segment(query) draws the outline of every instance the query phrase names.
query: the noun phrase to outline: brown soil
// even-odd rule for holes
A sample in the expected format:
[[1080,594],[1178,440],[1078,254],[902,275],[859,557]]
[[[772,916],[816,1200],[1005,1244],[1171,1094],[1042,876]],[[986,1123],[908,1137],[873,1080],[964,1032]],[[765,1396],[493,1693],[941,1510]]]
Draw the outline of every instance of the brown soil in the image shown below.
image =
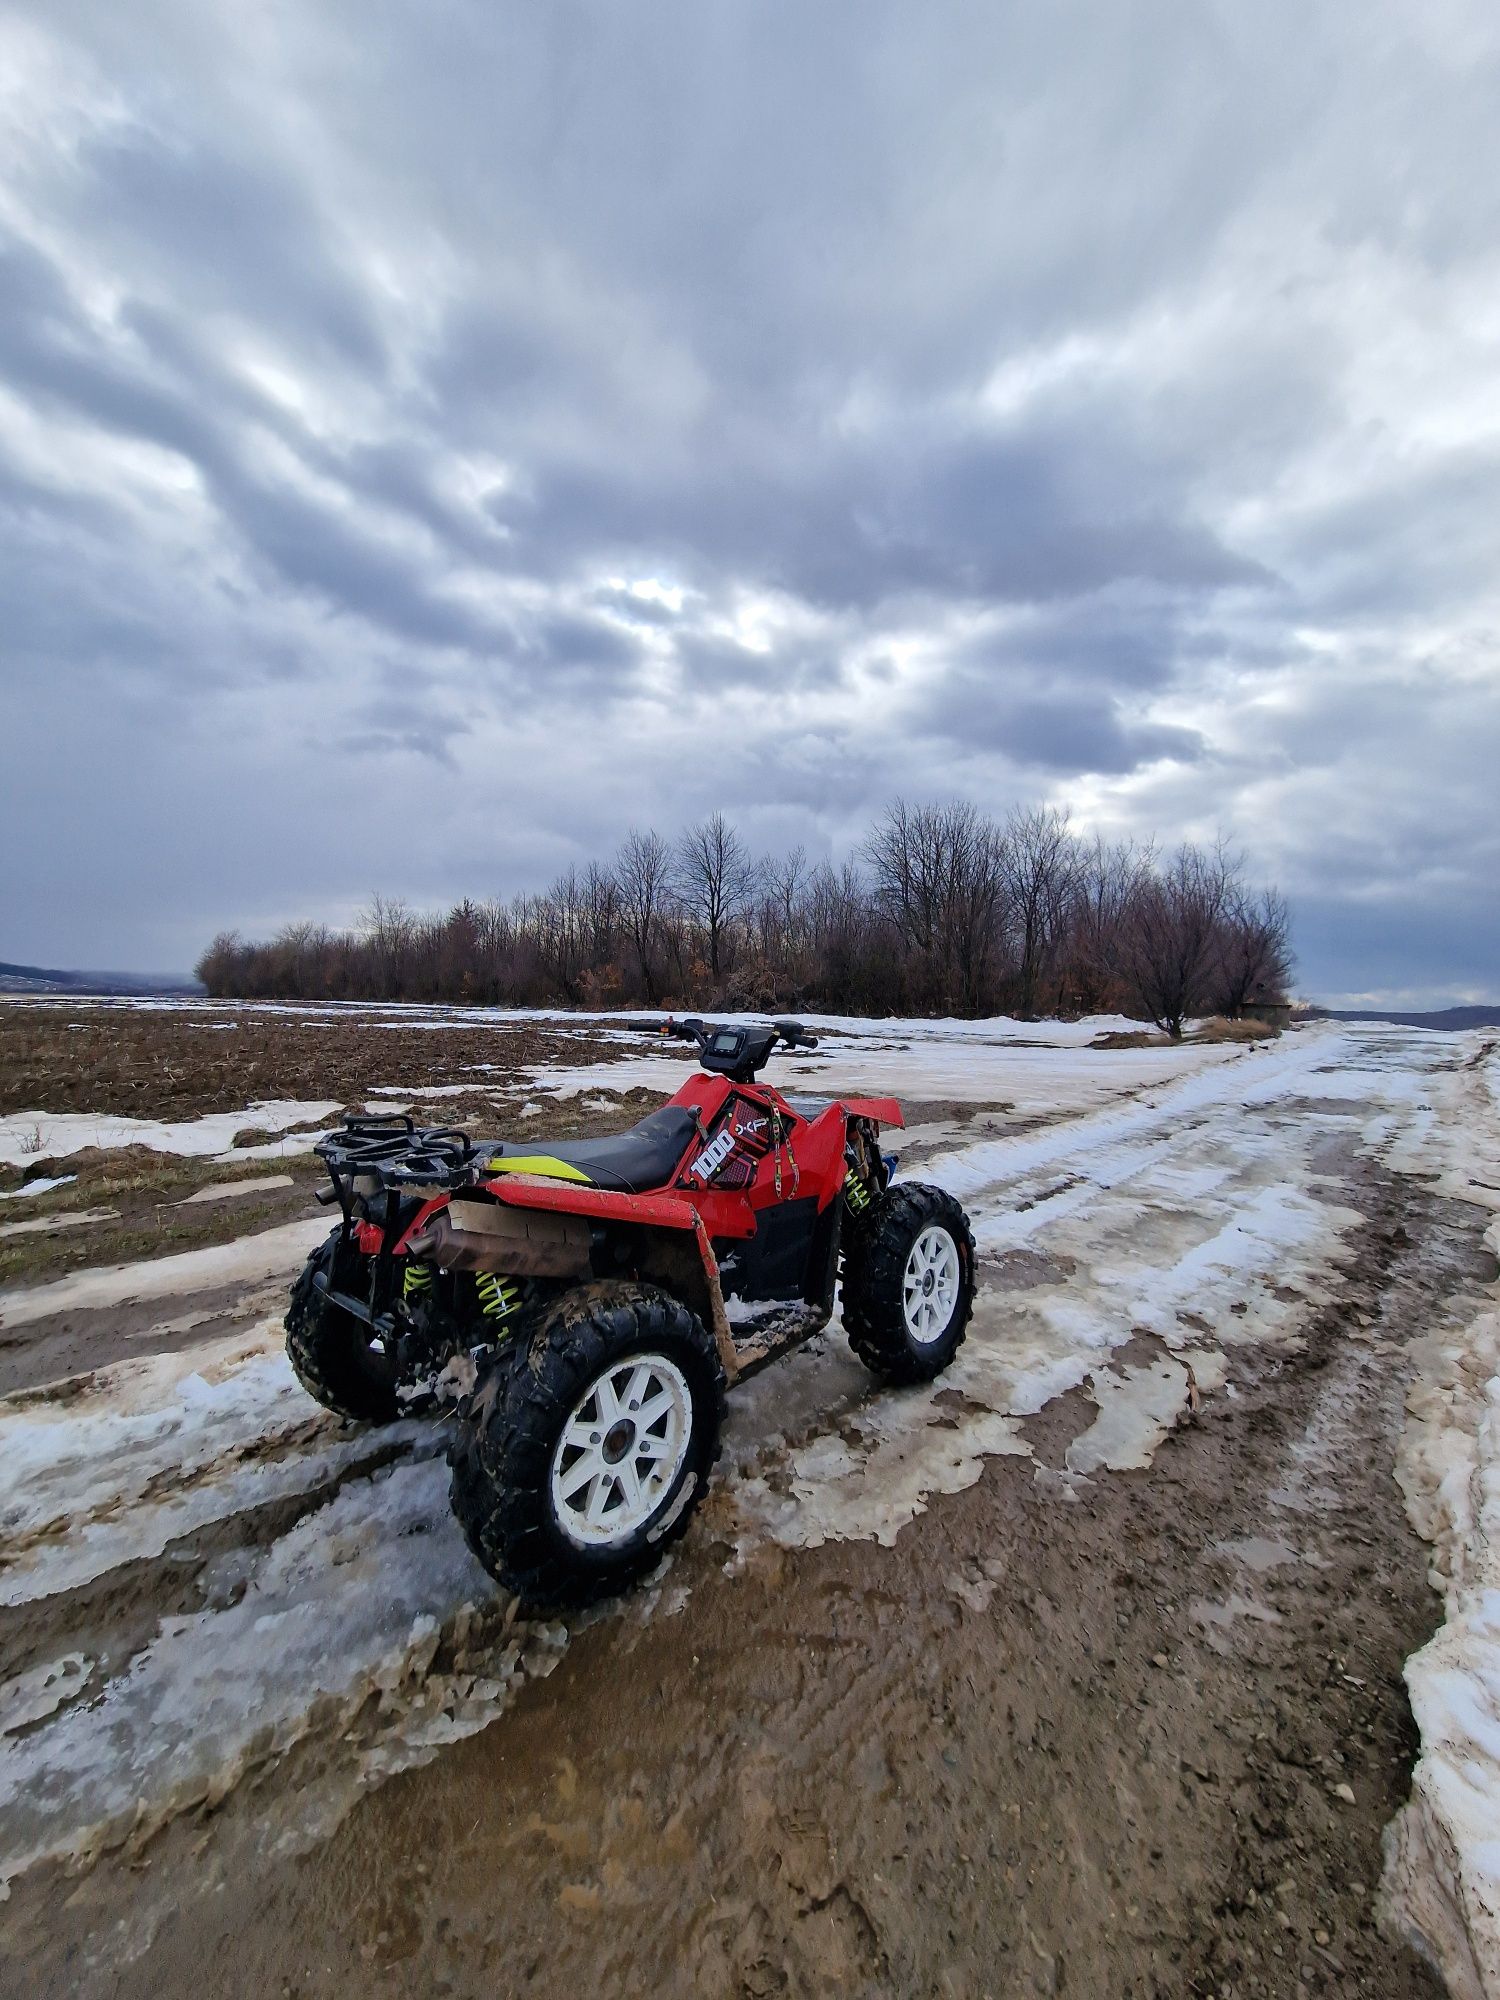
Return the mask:
[[[555,1674],[531,1685],[498,1725],[366,1798],[327,1845],[297,1860],[263,1856],[211,1897],[185,1896],[141,1958],[112,1958],[107,1946],[143,1883],[125,1863],[102,1864],[85,1885],[39,1875],[16,1885],[0,1988],[19,1994],[383,1996],[520,1994],[1069,1996],[1344,1995],[1433,2000],[1441,1988],[1374,1920],[1382,1829],[1406,1795],[1414,1745],[1400,1665],[1433,1629],[1437,1609],[1391,1473],[1412,1337],[1430,1329],[1435,1301],[1488,1272],[1472,1213],[1343,1159],[1328,1161],[1366,1217],[1343,1296],[1282,1353],[1240,1351],[1232,1388],[1163,1444],[1150,1471],[1077,1483],[1008,1457],[904,1529],[894,1551],[852,1541],[790,1555],[764,1548],[729,1580],[730,1502],[715,1498],[668,1579],[690,1591],[678,1615],[614,1616],[580,1629]],[[1093,1409],[1078,1393],[1054,1403],[1030,1426],[1039,1461],[1055,1469]],[[190,1847],[212,1831],[182,1826],[133,1865],[194,1878]]]
[[[0,1006],[0,1114],[37,1110],[102,1112],[174,1120],[236,1110],[259,1100],[361,1100],[378,1086],[480,1080],[498,1087],[516,1083],[521,1066],[548,1061],[580,1064],[619,1055],[623,1045],[593,1036],[582,1017],[576,1031],[521,1024],[419,1026],[395,1009],[308,1016],[246,1008],[147,1009],[98,1003],[4,1001]],[[494,1065],[481,1079],[473,1076],[473,1066]]]

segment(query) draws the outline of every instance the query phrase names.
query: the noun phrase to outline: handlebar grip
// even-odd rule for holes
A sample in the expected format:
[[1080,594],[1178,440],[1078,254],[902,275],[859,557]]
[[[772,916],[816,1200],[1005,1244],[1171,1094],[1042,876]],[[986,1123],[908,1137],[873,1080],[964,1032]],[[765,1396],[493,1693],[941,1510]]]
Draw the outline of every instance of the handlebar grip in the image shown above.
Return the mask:
[[810,1048],[817,1048],[819,1045],[819,1038],[815,1035],[803,1034],[800,1039],[798,1046]]

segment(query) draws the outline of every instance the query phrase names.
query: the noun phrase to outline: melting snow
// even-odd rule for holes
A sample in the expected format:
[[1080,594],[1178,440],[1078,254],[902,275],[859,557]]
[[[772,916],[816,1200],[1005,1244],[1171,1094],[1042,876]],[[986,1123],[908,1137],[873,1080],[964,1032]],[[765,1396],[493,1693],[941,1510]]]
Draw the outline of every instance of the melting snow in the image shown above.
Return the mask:
[[[1435,1953],[1456,2000],[1500,1992],[1500,1283],[1476,1291],[1451,1329],[1438,1328],[1418,1349],[1419,1375],[1408,1396],[1409,1418],[1398,1471],[1414,1526],[1433,1546],[1433,1581],[1446,1600],[1446,1620],[1432,1640],[1406,1663],[1405,1676],[1422,1743],[1409,1802],[1391,1830],[1384,1887],[1388,1909]],[[1491,1041],[1486,1060],[1432,1070],[1392,1151],[1395,1162],[1411,1171],[1437,1173],[1439,1191],[1491,1210],[1485,1244],[1500,1257],[1500,1055]]]
[[[1064,1499],[1090,1478],[1145,1465],[1182,1408],[1190,1365],[1204,1394],[1220,1388],[1234,1346],[1293,1337],[1309,1303],[1335,1295],[1351,1213],[1331,1204],[1312,1156],[1329,1123],[1474,1200],[1474,1179],[1500,1184],[1494,1068],[1437,1070],[1453,1043],[1377,1029],[1313,1029],[1251,1053],[1231,1046],[1103,1052],[1080,1048],[1103,1024],[848,1022],[777,1075],[820,1094],[853,1087],[1011,1105],[1034,1129],[952,1140],[917,1171],[965,1200],[984,1259],[1024,1252],[1024,1282],[985,1288],[968,1340],[939,1384],[896,1392],[875,1384],[831,1332],[733,1396],[724,1488],[742,1550],[767,1537],[794,1547],[854,1535],[889,1545],[934,1496],[973,1484],[989,1455],[1029,1453],[1025,1417],[1086,1382],[1099,1411],[1059,1467],[1036,1465],[1038,1481]],[[165,1619],[128,1665],[95,1692],[93,1662],[71,1652],[0,1688],[0,1729],[12,1732],[0,1781],[0,1876],[45,1855],[77,1855],[208,1798],[311,1733],[354,1735],[342,1789],[304,1795],[324,1827],[359,1786],[490,1720],[518,1678],[556,1661],[563,1629],[519,1627],[488,1669],[434,1671],[499,1604],[449,1514],[441,1432],[429,1420],[350,1433],[317,1410],[294,1384],[274,1319],[234,1340],[103,1370],[66,1399],[0,1403],[0,1602],[36,1601],[160,1553],[203,1526],[246,1519],[265,1501],[297,1502],[292,1526],[230,1551],[201,1611]],[[1427,1357],[1402,1464],[1414,1520],[1432,1538],[1449,1621],[1408,1670],[1424,1751],[1393,1870],[1399,1905],[1434,1938],[1444,1910],[1491,1955],[1500,1927],[1500,1320],[1491,1297]],[[0,1299],[8,1328],[47,1316],[289,1277],[329,1225],[316,1217],[212,1250],[87,1273]],[[48,1151],[169,1134],[171,1150],[213,1153],[243,1124],[297,1123],[335,1107],[275,1106],[177,1127],[122,1120],[4,1120],[8,1139],[41,1122]],[[537,1072],[539,1090],[670,1086],[682,1072],[681,1052]],[[1219,1644],[1265,1609],[1234,1593],[1194,1607]],[[680,1590],[640,1597],[639,1616],[662,1616],[680,1602]],[[491,1010],[449,1010],[424,1024],[519,1017]],[[1125,1363],[1114,1351],[1149,1334],[1158,1351]],[[640,1027],[620,1027],[620,1042],[645,1047]],[[1297,1098],[1330,1108],[1284,1115]]]
[[51,1234],[59,1231],[89,1226],[118,1218],[119,1210],[103,1208],[32,1217],[23,1221],[0,1225],[0,1240],[28,1234]]
[[280,1321],[268,1319],[248,1335],[231,1337],[183,1354],[157,1355],[99,1370],[62,1402],[24,1398],[0,1405],[0,1462],[6,1470],[0,1493],[0,1603],[15,1605],[78,1587],[126,1562],[159,1555],[172,1541],[202,1526],[325,1483],[350,1466],[428,1436],[431,1426],[414,1422],[349,1435],[301,1390],[285,1357]]
[[1092,1425],[1069,1445],[1065,1458],[1069,1471],[1087,1475],[1102,1469],[1117,1471],[1143,1469],[1149,1465],[1157,1445],[1184,1411],[1188,1386],[1187,1368],[1175,1360],[1165,1357],[1143,1368],[1128,1368],[1119,1373],[1106,1369],[1091,1373],[1088,1384],[1101,1412]]
[[[269,1101],[254,1104],[241,1111],[209,1115],[192,1121],[165,1122],[102,1114],[51,1114],[43,1112],[23,1112],[0,1118],[0,1163],[18,1164],[28,1156],[60,1157],[91,1148],[117,1148],[135,1145],[182,1156],[216,1156],[231,1147],[238,1132],[254,1128],[278,1133],[290,1126],[324,1120],[341,1108],[336,1101]],[[293,1148],[314,1141],[316,1133],[278,1141],[280,1147]],[[25,1191],[37,1192],[43,1183],[37,1182]],[[252,1158],[259,1147],[241,1155]]]
[[310,1251],[329,1234],[329,1221],[321,1217],[294,1222],[222,1245],[126,1265],[103,1266],[36,1287],[0,1293],[0,1324],[11,1329],[62,1312],[120,1305],[127,1302],[189,1294],[237,1282],[251,1282],[296,1273]]
[[330,1704],[320,1726],[339,1728],[374,1691],[394,1691],[431,1663],[441,1622],[459,1602],[492,1598],[495,1589],[452,1529],[444,1464],[431,1460],[389,1468],[351,1484],[278,1541],[250,1555],[243,1597],[235,1604],[161,1621],[157,1635],[95,1702],[65,1712],[55,1725],[17,1741],[0,1771],[0,1876],[7,1880],[38,1860],[113,1841],[201,1802],[222,1798],[248,1766],[284,1752],[309,1730],[320,1699]]
[[290,1187],[295,1184],[292,1175],[271,1175],[210,1184],[194,1192],[177,1205],[190,1205],[208,1203]]

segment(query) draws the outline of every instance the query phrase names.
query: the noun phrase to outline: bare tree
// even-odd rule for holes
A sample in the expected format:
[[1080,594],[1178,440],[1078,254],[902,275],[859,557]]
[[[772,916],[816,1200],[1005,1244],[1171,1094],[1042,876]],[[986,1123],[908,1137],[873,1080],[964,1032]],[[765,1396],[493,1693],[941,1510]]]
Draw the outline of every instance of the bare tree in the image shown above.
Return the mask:
[[608,968],[614,958],[618,941],[620,906],[619,885],[612,870],[592,861],[585,870],[581,885],[581,898],[585,928],[584,950],[588,965],[596,971]]
[[757,871],[737,832],[719,811],[681,835],[676,852],[676,886],[683,905],[704,929],[710,975],[717,984],[727,961],[726,944],[751,903],[757,883]]
[[620,849],[614,870],[619,889],[621,914],[638,966],[647,1005],[656,1006],[661,996],[656,970],[659,926],[668,906],[671,886],[671,852],[665,840],[655,830],[631,831]]
[[1029,1019],[1038,1009],[1044,982],[1054,970],[1078,867],[1077,846],[1069,826],[1067,813],[1048,807],[1013,813],[1007,821],[1002,851],[1002,863],[1017,964],[1019,1014]]
[[548,976],[569,1002],[576,1005],[582,996],[582,978],[587,967],[588,913],[586,895],[575,868],[556,880],[545,896],[536,900],[533,918],[541,962]]
[[910,948],[924,963],[928,999],[972,1013],[983,1004],[996,962],[1004,888],[1002,838],[994,823],[967,802],[914,808],[899,798],[885,811],[865,848],[874,872],[877,898]]
[[195,975],[212,997],[222,997],[243,991],[243,966],[252,947],[248,947],[238,931],[228,930],[217,933],[195,966]]
[[801,985],[800,949],[805,915],[802,905],[809,874],[805,848],[799,843],[784,856],[768,859],[761,868],[762,887],[756,915],[759,948],[770,980],[785,999],[791,997],[787,989]]
[[699,1007],[723,1000],[730,987],[756,1006],[820,1004],[865,1012],[929,1009],[976,1014],[1004,1007],[1131,1011],[1180,1034],[1185,1016],[1214,1007],[1241,1014],[1283,994],[1291,965],[1286,904],[1274,891],[1251,892],[1227,852],[1184,847],[1166,864],[1150,849],[1079,843],[1061,812],[1014,814],[1005,830],[971,803],[913,805],[898,799],[880,817],[864,849],[868,865],[809,866],[800,847],[756,869],[733,828],[718,814],[670,845],[658,832],[631,832],[613,864],[574,867],[542,895],[522,894],[505,903],[461,901],[443,915],[416,916],[401,902],[376,895],[356,931],[332,932],[315,923],[290,924],[264,943],[221,932],[199,962],[199,975],[214,994],[274,997],[476,1000],[497,1004],[598,1006],[628,989],[659,1005],[665,991]]
[[1153,866],[1154,858],[1150,848],[1138,851],[1130,842],[1109,845],[1098,835],[1079,853],[1066,920],[1065,963],[1060,982],[1060,1001],[1066,1010],[1079,1014],[1097,1013],[1119,1005],[1122,927],[1138,882]]
[[1291,974],[1290,919],[1286,901],[1274,888],[1252,893],[1237,882],[1232,885],[1220,926],[1211,984],[1213,1010],[1235,1019],[1254,1015],[1257,1003],[1284,1002]]
[[415,919],[405,902],[398,898],[387,898],[377,891],[360,921],[372,955],[377,989],[373,997],[387,999],[403,998],[415,928]]
[[1165,869],[1145,875],[1137,884],[1125,921],[1122,953],[1125,981],[1136,1010],[1178,1040],[1187,1017],[1201,1010],[1208,996],[1208,984],[1220,927],[1234,881],[1234,865],[1221,845],[1210,854],[1189,846],[1181,847]]

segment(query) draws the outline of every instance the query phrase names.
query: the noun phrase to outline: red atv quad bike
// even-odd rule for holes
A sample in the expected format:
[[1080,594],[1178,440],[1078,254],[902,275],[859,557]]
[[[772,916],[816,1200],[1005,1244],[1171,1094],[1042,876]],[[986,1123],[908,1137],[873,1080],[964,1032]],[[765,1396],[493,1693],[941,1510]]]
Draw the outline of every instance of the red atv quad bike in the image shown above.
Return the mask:
[[843,1323],[855,1353],[879,1376],[899,1384],[935,1378],[964,1339],[976,1288],[974,1244],[961,1204],[936,1186],[890,1183],[894,1162],[879,1151],[880,1127],[904,1122],[895,1099],[800,1100],[756,1080],[775,1046],[817,1047],[799,1023],[718,1027],[692,1018],[662,1030],[697,1044],[701,1066],[668,1104],[618,1136],[557,1144],[474,1142],[457,1130],[416,1128],[409,1118],[355,1117],[319,1146],[343,1220],[297,1279],[286,1320],[288,1354],[302,1383],[321,1403],[347,1417],[386,1422],[432,1396],[439,1376],[463,1390],[451,1456],[453,1508],[479,1561],[530,1606],[587,1602],[614,1592],[651,1568],[685,1528],[719,1453],[725,1388],[815,1335],[829,1322],[840,1283]]

